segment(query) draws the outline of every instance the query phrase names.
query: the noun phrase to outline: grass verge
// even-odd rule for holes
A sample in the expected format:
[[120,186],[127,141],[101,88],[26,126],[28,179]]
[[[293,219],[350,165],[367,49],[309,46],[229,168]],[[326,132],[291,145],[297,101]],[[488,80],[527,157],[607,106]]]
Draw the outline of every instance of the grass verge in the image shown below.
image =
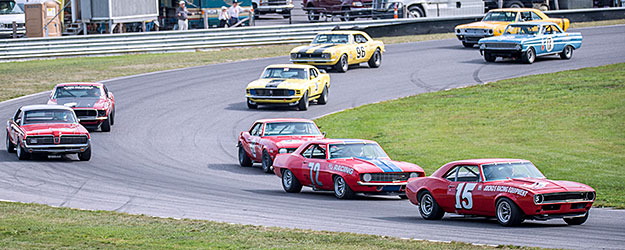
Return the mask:
[[0,202],[0,243],[3,249],[171,249],[306,249],[494,249],[494,247],[476,246],[464,243],[438,243],[358,234],[304,230],[231,224],[197,220],[160,218],[103,211],[87,211],[65,208],[55,208],[43,205],[5,202]]
[[355,138],[372,139],[378,141],[393,159],[417,163],[430,174],[445,163],[455,160],[492,157],[521,158],[531,160],[548,178],[576,181],[590,185],[598,191],[596,205],[625,208],[625,180],[623,176],[625,157],[625,63],[517,78],[477,86],[425,94],[355,108],[317,119],[330,138]]
[[[65,58],[50,60],[40,60],[0,63],[0,101],[6,100],[51,89],[57,83],[66,82],[98,81],[118,77],[165,70],[179,68],[259,58],[287,55],[294,46],[290,45],[276,46],[252,47],[225,49],[210,51],[152,54],[135,54],[115,56]],[[387,44],[454,38],[453,32],[444,34],[430,34],[379,38]],[[583,23],[573,23],[571,27],[582,27],[620,24],[625,23],[625,19],[617,20]]]

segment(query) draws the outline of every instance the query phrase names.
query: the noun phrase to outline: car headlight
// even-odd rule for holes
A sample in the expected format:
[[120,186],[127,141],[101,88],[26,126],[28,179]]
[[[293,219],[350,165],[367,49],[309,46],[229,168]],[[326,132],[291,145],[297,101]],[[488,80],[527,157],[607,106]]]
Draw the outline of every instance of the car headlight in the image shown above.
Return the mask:
[[291,57],[292,59],[296,59],[299,58],[299,54],[297,53],[291,53]]
[[98,117],[105,117],[106,115],[106,110],[98,110],[97,113]]
[[278,151],[279,154],[283,154],[288,152],[289,151],[285,148],[280,148]]
[[369,182],[373,179],[372,178],[371,174],[365,173],[367,174],[364,174],[362,178],[364,180],[362,181]]
[[252,95],[256,95],[256,90],[252,89],[253,90],[249,90],[249,93]]
[[456,29],[455,31],[456,33],[460,33],[462,31],[460,29]]
[[489,28],[488,33],[492,35],[493,33],[493,29],[490,29]]
[[535,195],[534,196],[534,202],[535,204],[539,204],[543,203],[544,199],[544,196],[541,194],[537,194]]
[[412,173],[411,172],[409,177],[411,178],[414,178],[419,177],[419,174],[415,172]]
[[595,193],[593,192],[588,192],[587,194],[586,192],[585,199],[591,201],[595,199]]
[[358,7],[362,7],[363,6],[362,2],[356,1],[352,3],[352,5]]
[[289,90],[289,95],[291,96],[295,95],[295,90]]
[[481,44],[480,47],[480,49],[485,49],[486,48],[486,44]]
[[27,141],[29,141],[29,144],[37,144],[37,139],[35,138],[31,138]]
[[518,44],[516,45],[515,46],[516,51],[517,50],[521,50],[521,46],[522,45]]
[[329,59],[331,58],[331,54],[329,53],[323,53],[322,56],[322,58]]

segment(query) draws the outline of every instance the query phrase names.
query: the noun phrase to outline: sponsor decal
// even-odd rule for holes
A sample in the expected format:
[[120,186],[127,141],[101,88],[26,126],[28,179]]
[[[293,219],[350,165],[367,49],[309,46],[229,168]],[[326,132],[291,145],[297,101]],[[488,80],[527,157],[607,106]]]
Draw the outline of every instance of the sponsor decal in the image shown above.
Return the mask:
[[484,192],[500,192],[514,194],[524,197],[527,195],[528,191],[521,189],[513,187],[504,186],[496,185],[487,185],[483,187]]
[[329,165],[329,169],[332,170],[341,172],[352,175],[354,171],[353,168],[345,166],[334,164],[336,165],[330,164]]

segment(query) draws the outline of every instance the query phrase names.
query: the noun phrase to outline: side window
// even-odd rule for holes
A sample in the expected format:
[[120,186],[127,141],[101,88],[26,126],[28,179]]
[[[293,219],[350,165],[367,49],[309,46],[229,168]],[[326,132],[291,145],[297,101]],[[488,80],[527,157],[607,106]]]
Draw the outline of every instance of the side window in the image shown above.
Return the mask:
[[318,75],[316,71],[316,70],[311,68],[309,71],[310,77],[312,79],[316,78]]
[[355,42],[358,43],[364,43],[368,42],[368,39],[362,35],[360,34],[356,34],[355,36],[354,34]]
[[552,30],[553,30],[553,34],[556,34],[561,33],[559,27],[556,27],[556,25],[550,25]]
[[301,154],[303,157],[308,158],[312,158],[312,152],[314,148],[314,146],[317,146],[313,144],[309,145]]
[[480,179],[479,168],[476,166],[463,166],[458,169],[456,182],[457,181],[462,182],[478,182]]
[[532,19],[532,17],[531,12],[521,12],[521,16],[520,21],[531,21]]
[[260,136],[262,129],[261,130],[262,126],[262,123],[256,123],[250,131],[250,134],[253,136]]
[[318,159],[325,159],[326,157],[326,150],[320,145],[316,145],[313,147],[312,156],[311,158]]
[[542,19],[539,15],[534,12],[531,12],[531,16],[532,20],[542,20]]
[[106,86],[104,84],[103,87],[106,97],[109,97],[109,92]]
[[444,175],[444,178],[448,180],[453,182],[454,180],[455,182],[456,174],[456,173],[458,169],[458,167],[456,167],[452,168],[448,173]]
[[21,109],[19,109],[16,112],[15,116],[14,114],[14,122],[15,122],[19,125],[21,121],[22,115]]

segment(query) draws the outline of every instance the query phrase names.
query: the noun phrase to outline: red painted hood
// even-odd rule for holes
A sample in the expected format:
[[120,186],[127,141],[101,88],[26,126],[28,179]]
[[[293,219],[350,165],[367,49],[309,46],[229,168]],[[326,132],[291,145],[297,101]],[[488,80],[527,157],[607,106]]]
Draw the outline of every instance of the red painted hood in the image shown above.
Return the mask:
[[57,136],[60,134],[89,134],[87,130],[83,126],[79,124],[63,123],[52,123],[48,124],[39,124],[25,125],[21,126],[21,127],[27,135],[52,135]]
[[280,148],[297,148],[302,144],[307,141],[321,139],[325,138],[321,135],[317,136],[267,136],[262,138],[273,142]]
[[391,160],[388,158],[366,159],[362,158],[344,158],[342,159],[330,159],[328,163],[350,167],[359,173],[372,173],[395,172],[424,172],[424,170],[420,167],[418,165],[406,162],[396,161]]
[[503,185],[510,186],[536,193],[570,192],[593,191],[595,190],[587,185],[580,183],[569,181],[563,181],[549,180],[545,178],[513,178],[515,179],[502,180],[486,182],[485,185]]

